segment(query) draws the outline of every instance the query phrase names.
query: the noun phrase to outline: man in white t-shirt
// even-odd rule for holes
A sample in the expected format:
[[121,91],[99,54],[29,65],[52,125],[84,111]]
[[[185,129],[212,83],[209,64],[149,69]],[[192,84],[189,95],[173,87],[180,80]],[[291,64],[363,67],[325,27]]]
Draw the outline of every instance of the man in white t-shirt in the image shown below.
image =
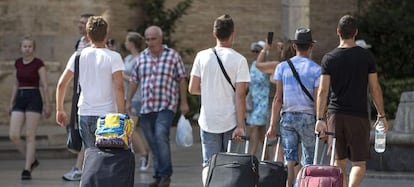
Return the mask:
[[[250,79],[248,64],[246,58],[232,48],[231,49],[234,38],[234,24],[232,18],[228,15],[222,15],[215,20],[214,24],[213,35],[216,39],[216,46],[212,49],[206,49],[198,52],[193,65],[189,86],[189,93],[196,95],[201,95],[201,107],[199,121],[202,146],[203,166],[207,166],[208,162],[212,155],[220,152],[224,152],[227,148],[227,143],[232,137],[239,141],[241,136],[245,135],[244,126],[245,128],[245,105],[246,87]],[[225,77],[218,62],[217,57],[222,61],[223,66],[228,75],[230,83]],[[217,52],[216,56],[213,49]]]
[[[107,22],[100,16],[94,16],[89,18],[87,25],[87,36],[93,45],[82,50],[79,60],[79,82],[81,90],[78,106],[79,123],[81,136],[86,149],[95,146],[95,138],[96,122],[100,115],[116,112],[125,113],[124,100],[124,92],[122,74],[124,67],[123,61],[120,54],[105,47],[108,27]],[[56,101],[56,122],[64,128],[67,124],[67,115],[64,109],[64,99],[67,87],[74,74],[74,61],[76,54],[75,52],[70,58],[66,67],[57,84]]]
[[[75,47],[75,51],[80,52],[85,48],[90,46],[91,44],[87,37],[86,36],[86,24],[88,20],[89,16],[90,17],[95,15],[89,13],[85,13],[80,15],[80,18],[77,26],[78,26],[79,33],[81,36],[76,43]],[[75,166],[73,166],[71,170],[63,175],[62,178],[63,179],[67,181],[80,181],[82,173],[82,169],[84,156],[84,149],[83,149],[78,153],[76,161]]]

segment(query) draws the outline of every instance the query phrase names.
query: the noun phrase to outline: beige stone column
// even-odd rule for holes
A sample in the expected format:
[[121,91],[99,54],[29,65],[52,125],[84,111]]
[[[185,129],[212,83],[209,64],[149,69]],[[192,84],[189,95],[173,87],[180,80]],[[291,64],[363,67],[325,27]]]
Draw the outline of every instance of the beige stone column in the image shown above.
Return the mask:
[[291,39],[293,39],[294,35],[296,29],[300,27],[309,28],[310,26],[310,0],[281,0],[281,32],[282,36]]

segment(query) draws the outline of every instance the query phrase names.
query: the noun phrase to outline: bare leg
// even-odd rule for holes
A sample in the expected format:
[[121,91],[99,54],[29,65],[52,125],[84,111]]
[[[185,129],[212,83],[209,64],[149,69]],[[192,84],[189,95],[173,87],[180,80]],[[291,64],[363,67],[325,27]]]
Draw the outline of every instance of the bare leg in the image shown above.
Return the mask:
[[78,168],[80,170],[84,169],[83,168],[84,152],[84,148],[82,145],[82,148],[80,152],[78,153],[76,163],[76,168]]
[[250,127],[249,125],[250,133],[250,151],[252,155],[256,155],[258,147],[259,144],[260,146],[260,143],[263,143],[265,134],[266,126],[257,126],[251,125]]
[[[145,143],[143,138],[140,135],[137,130],[139,129],[135,129],[132,134],[131,137],[132,141],[132,145],[134,152],[138,152],[137,151],[142,155],[148,155],[148,149]],[[138,124],[138,117],[136,116],[131,116],[131,117],[135,123],[136,124]],[[136,126],[137,128],[139,127],[137,126]]]
[[293,161],[288,161],[287,164],[288,174],[286,183],[286,187],[292,187],[294,185],[294,181],[296,177],[295,172],[295,163],[297,162]]
[[25,169],[30,171],[31,169],[31,165],[34,161],[35,160],[36,142],[36,135],[39,122],[41,115],[40,113],[34,112],[26,112],[26,156]]
[[349,187],[358,187],[364,178],[365,177],[366,169],[366,163],[365,161],[362,161],[358,162],[352,162],[352,167],[350,172],[349,181]]
[[25,150],[25,146],[22,142],[21,137],[21,132],[22,126],[24,122],[25,116],[26,115],[22,112],[13,111],[11,114],[10,125],[9,132],[9,136],[10,140],[14,143],[17,149],[22,156],[25,157],[26,152]]
[[148,153],[148,152],[142,138],[141,137],[136,130],[134,130],[131,136],[132,140],[132,143],[134,152],[138,151],[139,154],[143,155],[147,155]]
[[302,166],[299,162],[294,168],[294,176],[295,176],[294,180],[296,180],[296,176],[297,176],[299,172],[302,167]]
[[335,160],[335,166],[336,166],[340,167],[343,173],[343,187],[347,187],[347,182],[346,167],[347,160],[343,159],[344,160]]
[[279,147],[279,149],[277,155],[278,153],[278,156],[277,161],[284,162],[284,150],[282,145],[280,142]]
[[253,125],[250,125],[249,128],[250,134],[249,132],[250,136],[250,153],[253,155],[255,155],[257,151],[258,137],[258,130],[257,126]]

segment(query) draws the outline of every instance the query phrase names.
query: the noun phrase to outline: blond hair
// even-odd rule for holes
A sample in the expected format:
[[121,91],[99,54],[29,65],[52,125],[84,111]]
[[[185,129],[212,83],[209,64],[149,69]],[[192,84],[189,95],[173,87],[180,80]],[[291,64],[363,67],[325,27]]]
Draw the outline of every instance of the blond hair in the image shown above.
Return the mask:
[[139,50],[143,50],[142,49],[144,38],[143,36],[136,32],[128,32],[127,36],[126,37],[127,41],[131,42],[133,43],[135,48]]
[[20,48],[22,45],[23,41],[31,41],[33,46],[33,50],[37,49],[36,48],[36,43],[33,37],[28,35],[26,36],[25,36],[21,39],[20,44]]

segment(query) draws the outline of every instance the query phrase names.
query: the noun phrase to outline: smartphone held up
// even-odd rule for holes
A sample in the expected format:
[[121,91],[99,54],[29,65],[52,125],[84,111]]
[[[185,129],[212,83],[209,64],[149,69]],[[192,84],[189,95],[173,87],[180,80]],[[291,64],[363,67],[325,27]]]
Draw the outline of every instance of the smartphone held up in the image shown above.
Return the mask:
[[267,42],[270,46],[272,44],[273,40],[273,34],[275,33],[271,32],[268,32],[267,37]]

